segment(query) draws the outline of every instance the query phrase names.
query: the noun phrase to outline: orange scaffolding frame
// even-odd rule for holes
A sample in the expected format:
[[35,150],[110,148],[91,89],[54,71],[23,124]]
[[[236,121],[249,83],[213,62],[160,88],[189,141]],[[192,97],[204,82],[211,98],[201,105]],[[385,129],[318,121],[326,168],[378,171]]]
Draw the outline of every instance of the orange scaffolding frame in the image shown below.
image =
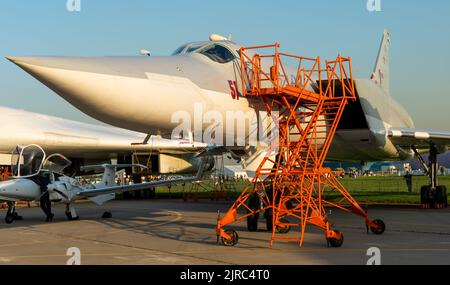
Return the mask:
[[[343,244],[343,233],[331,229],[324,207],[331,206],[362,216],[367,226],[376,234],[381,234],[386,230],[382,220],[370,220],[367,214],[346,190],[331,170],[323,166],[344,109],[348,102],[356,98],[350,58],[346,58],[339,55],[336,60],[326,61],[323,69],[320,57],[309,58],[279,52],[279,44],[263,46],[245,47],[240,48],[241,62],[241,81],[243,95],[260,99],[270,116],[276,111],[280,114],[276,123],[279,132],[277,145],[273,145],[271,151],[278,154],[274,160],[269,154],[264,158],[256,172],[255,176],[223,218],[218,217],[216,232],[224,245],[235,245],[238,241],[238,235],[234,230],[223,228],[234,222],[246,219],[248,230],[257,231],[259,213],[265,212],[268,230],[272,231],[270,246],[276,240],[286,240],[297,241],[302,246],[307,223],[324,229],[328,246],[339,247]],[[284,236],[293,227],[299,227],[299,235],[295,237]],[[296,62],[296,69],[289,71],[284,61]],[[263,54],[259,52],[269,50],[274,52]],[[239,213],[241,208],[246,213]],[[274,167],[267,167],[268,163]]]

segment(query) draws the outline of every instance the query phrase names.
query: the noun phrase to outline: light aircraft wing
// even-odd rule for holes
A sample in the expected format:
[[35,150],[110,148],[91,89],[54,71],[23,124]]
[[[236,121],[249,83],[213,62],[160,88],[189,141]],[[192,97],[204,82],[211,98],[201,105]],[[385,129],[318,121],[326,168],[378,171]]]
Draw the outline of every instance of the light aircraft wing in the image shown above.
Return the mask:
[[450,145],[450,132],[442,131],[421,130],[417,129],[397,128],[399,129],[388,129],[388,136],[395,146],[396,145],[403,147],[410,147],[414,146],[419,149],[428,149],[431,144],[434,144],[435,146],[448,148]]
[[95,189],[88,189],[80,191],[77,196],[86,198],[90,198],[103,195],[120,193],[136,191],[148,189],[152,187],[171,185],[191,182],[199,180],[202,178],[204,169],[206,164],[206,160],[203,160],[201,165],[196,175],[195,176],[187,177],[176,179],[171,179],[155,181],[143,183],[129,185],[104,187],[100,187]]

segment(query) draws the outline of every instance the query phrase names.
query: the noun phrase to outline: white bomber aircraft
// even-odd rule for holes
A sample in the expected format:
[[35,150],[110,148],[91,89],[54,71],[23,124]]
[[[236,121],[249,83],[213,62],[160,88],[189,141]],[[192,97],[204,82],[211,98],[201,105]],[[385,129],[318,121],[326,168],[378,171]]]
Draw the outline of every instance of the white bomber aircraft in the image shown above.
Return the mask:
[[[115,194],[146,189],[153,187],[179,183],[184,183],[200,179],[205,168],[207,161],[204,157],[196,176],[177,179],[165,180],[127,185],[116,185],[115,181],[117,168],[122,167],[146,167],[141,165],[111,165],[107,164],[95,166],[82,167],[86,169],[104,168],[104,172],[101,182],[95,184],[83,185],[77,180],[62,174],[63,170],[71,164],[70,160],[60,154],[53,154],[47,157],[43,149],[37,145],[30,145],[22,147],[18,145],[12,156],[12,169],[13,179],[6,181],[0,182],[0,200],[8,201],[8,210],[4,221],[9,224],[16,220],[20,220],[23,218],[16,213],[15,202],[20,201],[33,201],[40,200],[43,193],[43,187],[49,194],[49,201],[56,203],[62,203],[66,205],[66,215],[69,220],[77,220],[78,216],[73,205],[76,200],[83,199],[88,199],[98,205],[102,205],[106,202],[115,198]],[[46,212],[48,218],[52,214]],[[103,217],[111,217],[109,212],[108,215]],[[54,217],[52,216],[48,221]]]
[[[148,133],[159,131],[163,133],[169,133],[177,127],[179,122],[173,119],[172,115],[178,111],[188,112],[194,119],[199,105],[204,112],[215,111],[226,117],[228,111],[258,112],[266,109],[259,104],[259,99],[241,96],[242,92],[239,45],[223,37],[212,35],[209,41],[189,43],[178,48],[171,56],[153,57],[7,57],[13,62],[54,91],[60,96],[85,113],[101,121],[120,127],[136,131]],[[346,107],[328,156],[327,160],[360,161],[378,161],[401,160],[417,156],[429,172],[430,184],[422,188],[422,204],[427,205],[439,205],[446,204],[446,188],[437,184],[436,161],[437,155],[445,151],[450,143],[450,133],[443,131],[417,130],[410,116],[401,105],[394,100],[390,93],[389,62],[390,34],[385,30],[374,71],[370,79],[354,79],[358,99]],[[240,155],[249,149],[245,147],[227,146],[227,150]],[[419,154],[427,150],[430,154],[430,165],[425,165]],[[260,152],[246,153],[250,160],[257,161],[263,157]],[[225,137],[236,137],[234,128],[227,128],[225,123],[223,128],[232,133],[225,133]],[[201,130],[207,130],[209,122],[200,122]],[[197,141],[203,138],[196,136]]]
[[[11,154],[17,145],[23,145],[36,144],[40,146],[48,153],[59,153],[79,162],[73,167],[78,167],[82,164],[103,162],[113,158],[117,158],[117,154],[148,153],[164,155],[160,162],[172,172],[196,172],[201,160],[194,157],[195,153],[205,148],[207,144],[190,142],[186,140],[170,140],[155,136],[148,136],[144,134],[114,127],[89,124],[6,107],[0,107],[0,112],[2,116],[2,121],[0,125],[0,156],[3,163],[9,163]],[[146,145],[136,143],[144,140],[148,141]],[[187,152],[191,156],[185,156]]]

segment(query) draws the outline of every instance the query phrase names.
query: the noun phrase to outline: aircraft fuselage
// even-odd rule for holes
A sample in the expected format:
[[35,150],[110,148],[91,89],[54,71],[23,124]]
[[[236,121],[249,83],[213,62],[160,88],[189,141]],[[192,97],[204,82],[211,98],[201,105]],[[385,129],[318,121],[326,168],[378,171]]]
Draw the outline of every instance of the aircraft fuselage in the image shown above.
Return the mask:
[[[265,109],[258,99],[247,98],[242,95],[238,46],[230,42],[204,42],[205,48],[212,45],[219,45],[228,49],[236,59],[226,62],[218,62],[200,52],[183,53],[165,57],[106,57],[96,58],[48,57],[9,58],[14,62],[83,112],[105,123],[139,132],[150,133],[161,133],[166,136],[171,136],[185,117],[189,118],[194,140],[209,143],[205,138],[205,131],[223,130],[223,144],[230,148],[239,147],[236,133],[240,123],[236,118],[252,112],[257,114]],[[413,123],[406,111],[377,85],[371,80],[355,79],[358,100],[353,107],[355,114],[347,114],[347,124],[343,123],[339,127],[331,148],[328,159],[335,160],[373,161],[402,159],[406,156],[394,146],[387,137],[387,127],[413,127]],[[235,145],[231,146],[227,140],[230,136],[234,138]],[[246,122],[246,136],[250,135],[249,127],[251,123]],[[223,123],[214,126],[219,116]],[[202,131],[195,132],[196,127]]]

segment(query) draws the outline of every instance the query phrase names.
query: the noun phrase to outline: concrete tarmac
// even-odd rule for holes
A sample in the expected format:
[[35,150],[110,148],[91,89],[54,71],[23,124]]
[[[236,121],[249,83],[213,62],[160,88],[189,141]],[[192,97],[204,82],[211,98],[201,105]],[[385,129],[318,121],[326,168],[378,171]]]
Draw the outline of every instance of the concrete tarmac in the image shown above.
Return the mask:
[[[265,232],[265,220],[261,219],[259,226],[261,231],[251,233],[246,231],[245,221],[230,226],[239,233],[239,243],[234,247],[227,247],[216,244],[215,227],[218,209],[223,213],[230,207],[230,202],[183,202],[179,200],[140,200],[138,201],[113,201],[101,207],[85,202],[76,204],[77,210],[81,218],[79,221],[66,221],[63,205],[54,206],[55,220],[51,223],[45,223],[43,214],[39,208],[29,208],[17,209],[24,219],[7,226],[3,220],[6,211],[0,211],[0,264],[47,264],[64,265],[70,257],[66,255],[68,248],[75,247],[80,248],[82,264],[116,265],[123,264],[129,265],[140,264],[146,265],[159,264],[253,264],[257,265],[280,264],[349,264],[365,265],[370,257],[366,254],[369,248],[376,247],[381,250],[381,264],[450,264],[450,210],[424,210],[408,208],[369,208],[370,217],[383,219],[388,227],[384,235],[378,236],[366,233],[366,228],[361,218],[334,209],[330,216],[334,228],[344,233],[345,239],[342,248],[327,248],[324,233],[314,228],[308,229],[302,249],[292,242],[275,242],[273,248],[269,247],[270,233]],[[99,218],[106,209],[114,214],[112,219]],[[294,229],[287,236],[298,234]]]

